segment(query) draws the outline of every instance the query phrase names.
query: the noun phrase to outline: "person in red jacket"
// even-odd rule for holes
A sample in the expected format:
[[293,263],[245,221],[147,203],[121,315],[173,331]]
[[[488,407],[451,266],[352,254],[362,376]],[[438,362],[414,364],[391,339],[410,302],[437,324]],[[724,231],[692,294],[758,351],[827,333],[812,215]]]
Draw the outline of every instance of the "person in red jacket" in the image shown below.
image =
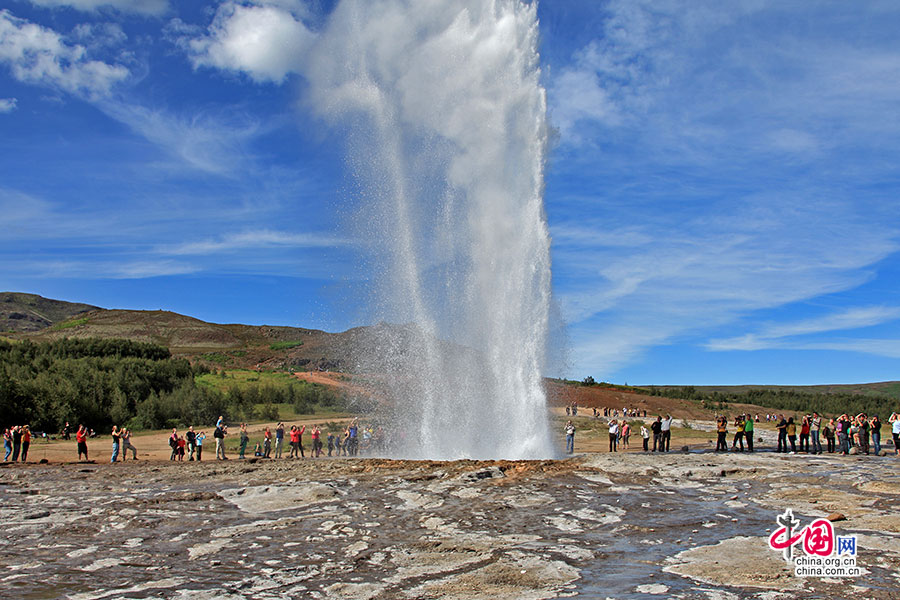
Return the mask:
[[320,429],[318,425],[314,425],[311,431],[312,447],[312,453],[311,453],[313,457],[319,457],[321,453],[322,446],[321,439],[321,433]]
[[85,461],[89,460],[88,455],[88,451],[86,442],[87,436],[87,431],[84,425],[80,425],[76,433],[76,440],[78,451],[78,457],[80,461],[83,453],[84,459]]

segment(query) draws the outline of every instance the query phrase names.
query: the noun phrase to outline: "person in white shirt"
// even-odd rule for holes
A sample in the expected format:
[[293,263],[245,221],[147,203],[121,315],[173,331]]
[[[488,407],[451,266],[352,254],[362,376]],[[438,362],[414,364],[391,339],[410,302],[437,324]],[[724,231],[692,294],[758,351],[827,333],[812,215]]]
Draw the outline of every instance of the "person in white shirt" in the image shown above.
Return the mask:
[[643,423],[641,425],[640,431],[643,441],[643,450],[646,452],[649,448],[649,440],[650,436],[649,431]]
[[566,452],[570,454],[574,453],[574,445],[575,427],[570,419],[567,423],[565,427],[566,439]]
[[661,422],[661,432],[660,451],[667,452],[669,451],[670,440],[671,436],[671,430],[672,416],[667,415]]
[[617,452],[617,445],[619,426],[616,419],[614,419],[609,422],[609,452]]

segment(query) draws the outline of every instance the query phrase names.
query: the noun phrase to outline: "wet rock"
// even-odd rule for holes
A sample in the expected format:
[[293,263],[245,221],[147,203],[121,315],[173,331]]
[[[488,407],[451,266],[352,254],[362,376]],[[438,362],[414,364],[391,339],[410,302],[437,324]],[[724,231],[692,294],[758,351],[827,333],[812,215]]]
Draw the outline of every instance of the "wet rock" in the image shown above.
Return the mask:
[[234,504],[243,511],[255,514],[308,506],[312,503],[318,503],[330,500],[338,496],[338,491],[333,487],[325,484],[306,482],[301,484],[291,485],[272,485],[223,490],[218,494],[224,499]]
[[38,512],[29,513],[24,515],[22,519],[28,520],[32,520],[50,517],[51,515],[50,511],[36,511]]
[[460,478],[462,481],[471,482],[477,482],[485,479],[500,478],[506,477],[505,476],[504,470],[500,467],[495,466],[490,468],[463,474]]
[[665,585],[661,584],[644,584],[636,587],[635,590],[636,593],[643,594],[658,595],[665,594],[669,591],[669,587]]
[[671,564],[663,568],[664,572],[676,573],[707,584],[731,586],[741,588],[757,588],[777,590],[794,590],[802,588],[804,579],[793,577],[793,570],[777,553],[770,550],[766,539],[747,536],[737,536],[709,546],[702,546],[683,551],[668,560]]

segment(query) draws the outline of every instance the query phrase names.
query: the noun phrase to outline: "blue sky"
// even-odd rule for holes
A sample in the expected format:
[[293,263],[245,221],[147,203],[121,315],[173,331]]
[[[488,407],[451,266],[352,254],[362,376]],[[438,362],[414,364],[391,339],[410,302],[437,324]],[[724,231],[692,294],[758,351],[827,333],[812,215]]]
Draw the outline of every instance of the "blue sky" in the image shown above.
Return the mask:
[[[555,295],[568,328],[568,372],[548,374],[639,384],[841,383],[896,379],[900,358],[898,151],[900,147],[900,8],[895,3],[638,1],[586,2],[555,0],[539,4],[542,72],[555,133],[547,167],[545,205],[551,233]],[[311,112],[301,60],[333,9],[332,2],[292,0],[177,2],[166,0],[6,0],[0,17],[0,288],[114,308],[168,309],[216,322],[266,323],[340,330],[366,322],[367,265],[345,223],[354,210],[341,135]]]

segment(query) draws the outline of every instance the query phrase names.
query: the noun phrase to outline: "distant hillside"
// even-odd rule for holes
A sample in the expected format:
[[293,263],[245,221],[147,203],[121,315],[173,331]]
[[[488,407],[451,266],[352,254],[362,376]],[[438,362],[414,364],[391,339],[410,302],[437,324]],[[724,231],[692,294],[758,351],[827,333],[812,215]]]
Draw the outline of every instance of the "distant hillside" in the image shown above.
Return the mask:
[[74,303],[44,298],[34,294],[7,292],[0,292],[0,332],[33,332],[42,330],[80,314],[93,310],[97,311],[98,307],[86,304]]
[[271,368],[312,368],[335,369],[349,367],[350,352],[347,344],[342,342],[353,333],[333,334],[318,330],[277,326],[255,326],[236,324],[215,324],[169,311],[107,310],[102,309],[77,314],[72,318],[36,332],[20,334],[34,341],[51,341],[65,338],[120,338],[166,346],[175,355],[207,363],[213,366],[235,368],[252,368],[258,365]]

